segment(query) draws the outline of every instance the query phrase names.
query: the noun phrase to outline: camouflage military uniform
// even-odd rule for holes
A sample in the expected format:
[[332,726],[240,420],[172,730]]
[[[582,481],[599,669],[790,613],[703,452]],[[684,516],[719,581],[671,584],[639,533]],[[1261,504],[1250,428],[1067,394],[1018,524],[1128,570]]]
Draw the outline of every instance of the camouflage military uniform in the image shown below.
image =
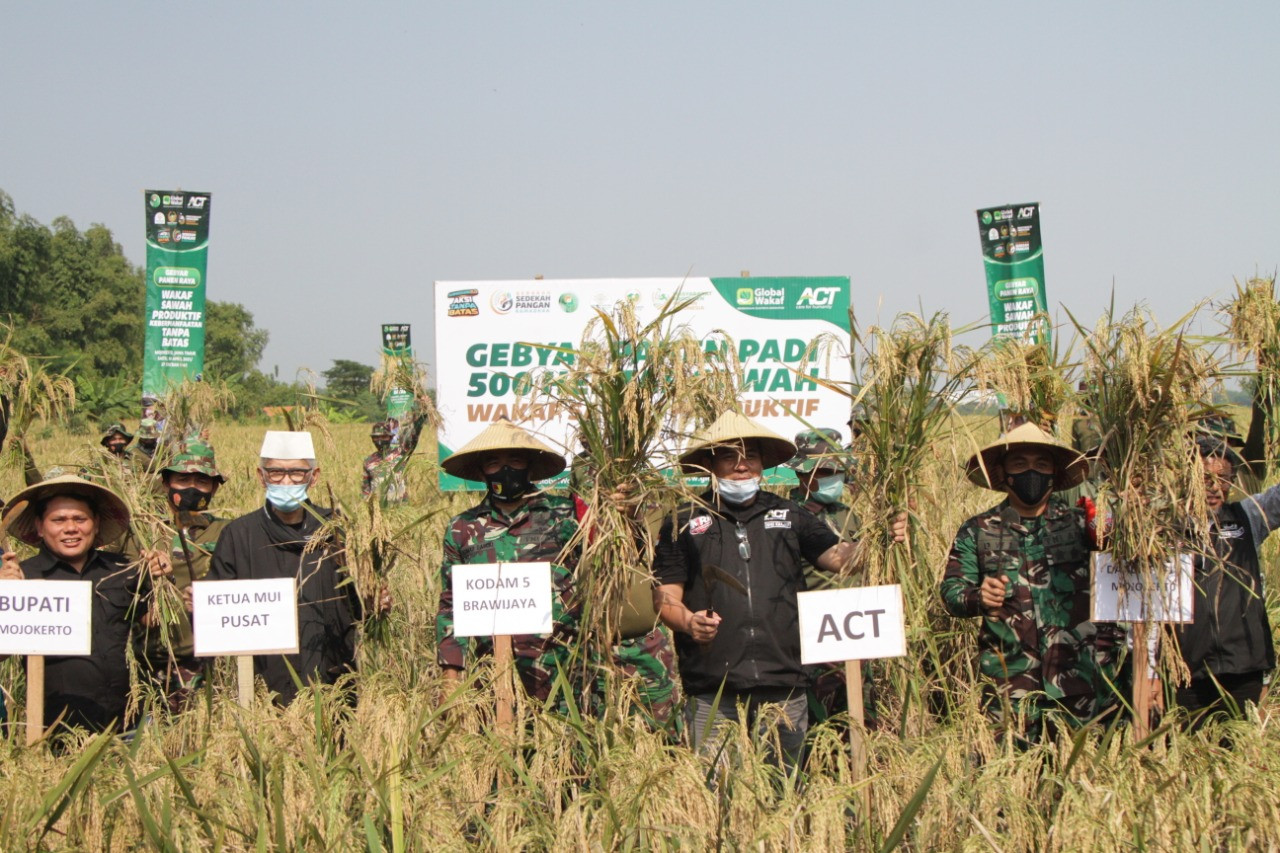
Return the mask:
[[452,519],[444,536],[440,599],[436,622],[437,652],[440,666],[463,670],[470,659],[492,652],[492,640],[480,637],[454,637],[452,579],[454,565],[508,562],[548,562],[552,563],[553,601],[553,632],[549,635],[514,635],[512,641],[517,672],[528,694],[541,702],[548,700],[558,671],[571,675],[571,656],[578,632],[578,608],[572,597],[572,579],[577,560],[573,554],[561,554],[578,528],[571,499],[539,493],[530,497],[511,517],[505,514],[488,498]]
[[[1063,712],[1066,722],[1089,720],[1115,700],[1107,681],[1114,683],[1124,634],[1117,625],[1090,622],[1089,541],[1082,512],[1053,498],[1041,518],[1021,518],[1007,501],[965,522],[953,542],[941,587],[944,604],[955,617],[981,617],[979,671],[990,681],[986,686],[988,714],[1010,726],[1017,724],[1005,714],[1025,715],[1025,737],[1039,740],[1045,711]],[[1007,575],[1006,601],[994,618],[983,611],[979,589],[983,577],[1000,573]]]
[[[416,447],[426,415],[420,414],[401,426],[397,442],[384,449],[378,449],[365,458],[363,465],[362,485],[361,490],[365,498],[377,492],[384,504],[403,503],[407,498],[407,482],[405,469]],[[376,425],[373,431],[375,438],[379,431]],[[386,435],[390,437],[390,431],[384,427]]]
[[[612,647],[612,670],[621,682],[631,682],[636,694],[630,710],[641,717],[656,731],[663,731],[674,737],[679,734],[683,717],[675,711],[680,697],[675,678],[676,664],[673,642],[667,629],[660,625],[641,637],[623,639]],[[603,698],[606,682],[603,671],[597,681],[597,699]]]
[[[181,690],[193,687],[204,668],[204,660],[194,657],[193,634],[189,616],[183,612],[179,622],[168,627],[168,646],[165,642],[164,628],[138,626],[135,630],[135,651],[139,660],[165,687],[173,699]],[[202,580],[207,573],[217,540],[228,520],[216,517],[206,511],[184,515],[181,529],[172,538],[169,556],[173,582],[180,591],[189,588],[193,580]],[[132,561],[140,558],[135,547],[131,547],[129,556]],[[130,546],[136,541],[130,538]]]

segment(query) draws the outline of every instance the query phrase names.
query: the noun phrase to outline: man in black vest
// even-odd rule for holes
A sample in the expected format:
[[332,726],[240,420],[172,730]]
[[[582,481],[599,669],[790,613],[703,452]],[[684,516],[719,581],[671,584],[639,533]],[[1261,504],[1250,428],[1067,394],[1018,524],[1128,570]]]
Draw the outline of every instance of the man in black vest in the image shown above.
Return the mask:
[[1176,690],[1176,703],[1196,716],[1193,728],[1199,726],[1213,712],[1242,710],[1246,701],[1259,702],[1266,675],[1275,667],[1275,653],[1266,608],[1259,554],[1260,545],[1280,524],[1280,485],[1235,503],[1227,500],[1241,458],[1222,438],[1201,435],[1196,442],[1205,470],[1206,504],[1211,514],[1211,534],[1214,556],[1195,556],[1195,622],[1179,628],[1178,637],[1182,655],[1191,673],[1191,683]]

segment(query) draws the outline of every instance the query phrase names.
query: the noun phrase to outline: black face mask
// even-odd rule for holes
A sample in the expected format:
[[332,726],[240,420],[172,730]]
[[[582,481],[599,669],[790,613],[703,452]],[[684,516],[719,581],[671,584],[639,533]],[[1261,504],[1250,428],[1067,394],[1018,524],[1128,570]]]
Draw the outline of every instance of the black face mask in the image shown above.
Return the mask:
[[513,501],[534,490],[530,480],[528,469],[516,469],[509,466],[504,466],[494,474],[484,476],[490,495],[497,499],[505,501]]
[[1006,475],[1006,482],[1012,493],[1026,506],[1034,507],[1047,495],[1053,484],[1054,476],[1030,469],[1017,474]]
[[191,512],[202,511],[209,506],[211,495],[193,487],[177,489],[168,489],[170,503],[176,510]]

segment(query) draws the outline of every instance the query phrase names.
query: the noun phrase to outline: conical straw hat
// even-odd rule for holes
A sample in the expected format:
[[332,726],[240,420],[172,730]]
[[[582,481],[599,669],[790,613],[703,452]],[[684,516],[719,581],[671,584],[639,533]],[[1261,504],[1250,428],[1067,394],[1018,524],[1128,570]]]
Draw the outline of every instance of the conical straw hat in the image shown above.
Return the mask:
[[981,449],[969,459],[966,469],[969,480],[978,486],[1001,492],[1006,490],[1000,485],[993,485],[989,478],[990,471],[1012,448],[1024,446],[1035,446],[1049,451],[1054,457],[1057,471],[1054,481],[1054,490],[1061,491],[1072,487],[1083,481],[1087,474],[1087,460],[1082,454],[1056,441],[1033,423],[1024,423],[997,438],[994,442]]
[[686,474],[701,475],[708,473],[714,448],[729,445],[741,446],[747,440],[757,441],[760,447],[763,468],[768,469],[784,463],[796,454],[796,445],[738,412],[728,411],[723,414],[711,425],[694,434],[688,447],[679,458],[682,472]]
[[530,454],[529,475],[532,481],[544,480],[562,472],[566,466],[563,456],[540,441],[526,430],[506,420],[498,420],[440,463],[446,472],[462,479],[480,482],[485,481],[480,461],[485,454],[500,450],[519,450],[526,451]]
[[5,521],[9,522],[9,516],[22,500],[28,503],[7,527],[21,541],[36,546],[41,540],[36,530],[37,510],[43,501],[56,497],[66,496],[84,499],[94,507],[98,522],[97,543],[117,541],[127,531],[130,517],[129,511],[123,500],[105,487],[73,475],[64,475],[44,481],[29,487],[13,496],[9,503],[10,511],[5,514]]

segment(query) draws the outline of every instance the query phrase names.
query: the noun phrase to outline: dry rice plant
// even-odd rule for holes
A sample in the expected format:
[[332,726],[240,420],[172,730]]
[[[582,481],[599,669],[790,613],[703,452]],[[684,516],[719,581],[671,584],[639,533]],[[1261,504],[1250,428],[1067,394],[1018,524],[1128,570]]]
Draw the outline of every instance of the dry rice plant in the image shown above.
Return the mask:
[[385,400],[394,391],[402,391],[410,393],[414,399],[415,412],[420,416],[425,415],[423,429],[436,429],[441,425],[441,419],[428,385],[428,375],[425,364],[415,361],[409,356],[389,356],[383,353],[380,369],[371,374],[370,391],[381,400]]
[[[1264,411],[1274,412],[1280,401],[1280,302],[1276,301],[1275,290],[1276,275],[1269,278],[1253,277],[1242,285],[1237,281],[1235,298],[1219,308],[1228,320],[1228,334],[1237,353],[1254,359],[1257,371],[1255,394]],[[1280,418],[1267,417],[1266,457],[1271,460],[1280,456]]]
[[165,420],[166,440],[172,444],[187,438],[204,435],[207,441],[207,434],[217,415],[226,413],[234,403],[234,392],[223,382],[212,382],[186,380],[173,386],[158,400],[158,406]]
[[11,344],[12,329],[0,323],[0,335],[4,336],[0,344],[0,418],[5,419],[5,431],[0,433],[0,439],[5,439],[6,447],[0,447],[6,462],[20,466],[26,465],[25,444],[30,428],[37,419],[52,422],[65,417],[75,406],[75,385],[67,376],[46,371],[39,363],[15,349]]
[[679,479],[673,480],[662,472],[660,454],[673,450],[692,431],[737,405],[737,366],[730,346],[710,347],[679,322],[680,313],[690,302],[675,294],[649,322],[641,322],[630,302],[622,300],[611,314],[597,310],[565,375],[534,383],[544,397],[575,412],[578,438],[582,452],[574,463],[583,480],[581,497],[589,506],[572,547],[581,548],[576,588],[584,603],[582,625],[589,644],[601,653],[617,640],[624,605],[635,586],[650,580],[654,533],[639,517],[659,517],[688,496]]
[[[1121,319],[1105,313],[1091,332],[1077,325],[1085,344],[1084,373],[1092,392],[1085,404],[1087,414],[1094,418],[1102,438],[1098,461],[1101,477],[1098,505],[1110,511],[1110,525],[1103,544],[1116,562],[1144,580],[1146,590],[1157,589],[1165,565],[1178,552],[1212,553],[1208,540],[1208,513],[1204,500],[1203,466],[1191,438],[1195,420],[1203,414],[1218,372],[1209,354],[1182,331],[1191,314],[1167,329],[1158,329],[1147,312],[1137,307]],[[1164,642],[1160,669],[1180,681],[1188,676],[1174,642]]]
[[975,366],[974,375],[977,389],[997,394],[1003,408],[1054,432],[1061,417],[1073,400],[1073,393],[1068,379],[1069,365],[1064,363],[1056,343],[1049,343],[1047,335],[1029,334],[1024,338],[998,337],[987,344]]

